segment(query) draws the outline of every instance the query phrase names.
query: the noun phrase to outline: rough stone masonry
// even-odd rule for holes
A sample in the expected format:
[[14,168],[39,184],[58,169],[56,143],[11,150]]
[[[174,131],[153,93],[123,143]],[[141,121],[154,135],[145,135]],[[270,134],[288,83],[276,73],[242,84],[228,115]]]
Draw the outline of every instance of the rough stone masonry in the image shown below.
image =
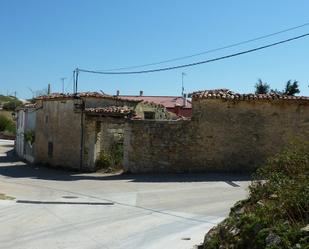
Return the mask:
[[124,163],[125,169],[133,173],[146,172],[233,172],[237,171],[250,172],[265,162],[267,158],[278,152],[289,143],[296,139],[309,141],[309,97],[287,96],[272,94],[237,94],[225,89],[220,90],[204,91],[194,93],[192,98],[193,110],[192,120],[166,121],[132,120],[126,124],[124,140]]

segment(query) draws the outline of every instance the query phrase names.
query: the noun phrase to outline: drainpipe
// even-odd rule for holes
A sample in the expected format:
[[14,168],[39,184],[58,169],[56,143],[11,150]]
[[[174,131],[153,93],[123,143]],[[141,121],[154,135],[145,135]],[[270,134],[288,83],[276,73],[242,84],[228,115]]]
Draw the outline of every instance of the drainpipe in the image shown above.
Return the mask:
[[82,171],[83,163],[83,158],[84,142],[84,113],[85,103],[83,99],[81,98],[82,103],[81,104],[81,133],[80,150],[80,171]]

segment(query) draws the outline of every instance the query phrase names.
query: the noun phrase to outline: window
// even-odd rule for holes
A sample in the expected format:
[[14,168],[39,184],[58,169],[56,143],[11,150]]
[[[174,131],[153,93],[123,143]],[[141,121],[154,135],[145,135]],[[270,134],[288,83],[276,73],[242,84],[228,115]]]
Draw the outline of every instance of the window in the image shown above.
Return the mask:
[[155,112],[146,111],[145,113],[144,111],[144,119],[155,119]]
[[48,142],[48,157],[51,158],[53,157],[53,142]]

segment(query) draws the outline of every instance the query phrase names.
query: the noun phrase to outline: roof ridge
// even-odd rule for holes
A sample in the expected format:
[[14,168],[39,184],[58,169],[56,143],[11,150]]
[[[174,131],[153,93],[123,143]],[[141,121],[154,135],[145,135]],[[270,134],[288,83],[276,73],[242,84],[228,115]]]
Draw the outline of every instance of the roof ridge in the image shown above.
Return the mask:
[[301,96],[283,95],[275,93],[260,94],[252,93],[236,93],[228,89],[213,89],[211,90],[197,91],[192,93],[193,100],[194,99],[199,98],[210,99],[214,99],[219,98],[217,99],[236,100],[259,100],[263,99],[274,100],[280,99],[285,100],[309,100],[309,96]]

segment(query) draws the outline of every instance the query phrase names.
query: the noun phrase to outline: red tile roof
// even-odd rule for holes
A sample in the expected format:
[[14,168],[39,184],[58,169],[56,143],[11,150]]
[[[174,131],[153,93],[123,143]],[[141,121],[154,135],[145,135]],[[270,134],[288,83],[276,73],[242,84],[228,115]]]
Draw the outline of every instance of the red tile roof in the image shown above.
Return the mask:
[[27,103],[22,106],[25,108],[36,108],[37,107],[37,103]]
[[[184,102],[184,98],[180,96],[142,96],[122,95],[120,95],[115,97],[123,99],[137,100],[147,102],[151,102],[160,105],[162,105],[167,108],[173,108],[176,106],[183,106]],[[187,100],[186,107],[184,108],[192,108],[192,104],[191,101]]]
[[309,101],[309,97],[307,96],[298,96],[280,95],[275,93],[261,94],[256,94],[252,93],[248,94],[243,94],[235,93],[227,89],[213,89],[215,90],[210,90],[198,91],[193,93],[192,96],[193,99],[197,99],[201,98],[206,99],[217,99],[236,100],[240,100],[238,101],[245,100],[304,100]]
[[116,96],[109,95],[97,92],[81,92],[76,94],[67,93],[69,94],[57,93],[52,93],[48,95],[43,95],[36,98],[38,100],[54,100],[63,99],[82,98],[88,97],[97,98],[102,98],[119,100],[124,101],[136,102],[140,102],[143,100],[135,100],[131,99],[119,98]]
[[32,109],[36,109],[38,105],[36,104],[38,103],[27,103],[23,105],[16,108],[16,110],[21,110]]

